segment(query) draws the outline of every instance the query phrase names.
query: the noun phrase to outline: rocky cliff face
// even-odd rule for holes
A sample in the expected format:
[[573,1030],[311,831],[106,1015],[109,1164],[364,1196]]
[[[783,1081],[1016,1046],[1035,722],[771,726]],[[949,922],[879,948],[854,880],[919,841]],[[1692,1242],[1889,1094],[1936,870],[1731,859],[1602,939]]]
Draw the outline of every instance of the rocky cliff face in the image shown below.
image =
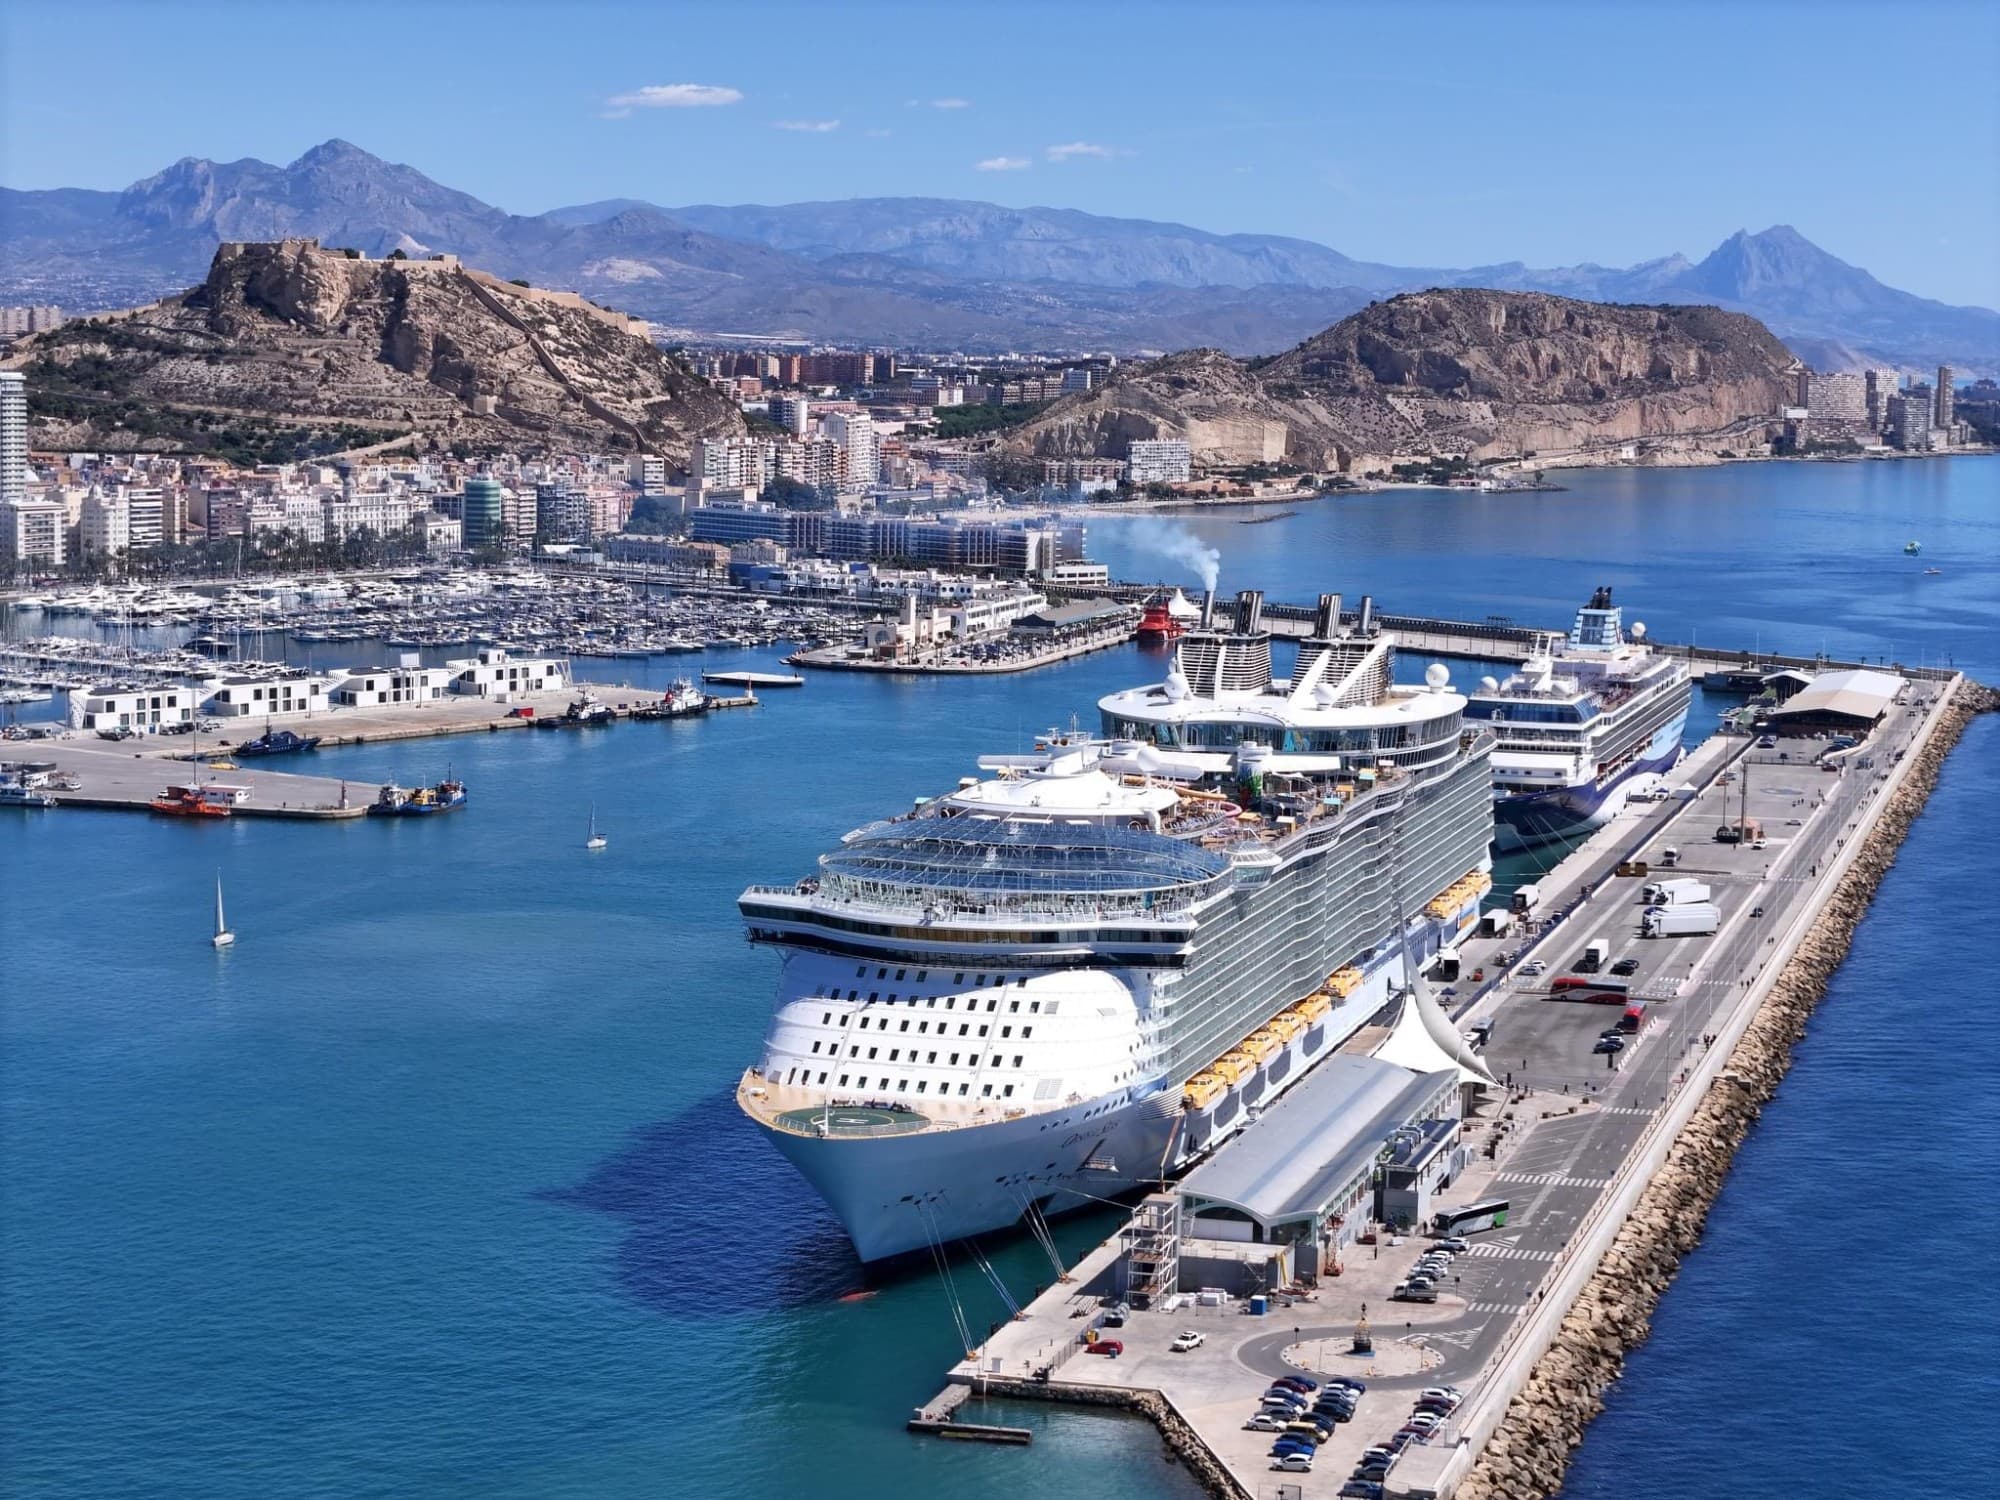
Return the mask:
[[1790,400],[1794,356],[1755,319],[1704,307],[1606,305],[1540,294],[1454,289],[1409,294],[1374,304],[1266,363],[1243,363],[1212,351],[1197,351],[1140,366],[1105,387],[1058,402],[1016,440],[1038,453],[1120,456],[1133,437],[1186,437],[1201,462],[1225,465],[1286,459],[1307,468],[1366,473],[1412,457],[1454,455],[1493,460],[1530,452],[1551,459],[1597,456],[1628,443],[1670,438],[1679,446],[1743,446],[1742,425],[1773,416]]
[[743,430],[737,408],[614,316],[572,299],[515,287],[482,273],[433,262],[356,259],[305,239],[221,246],[201,287],[114,321],[72,324],[27,346],[32,381],[63,389],[68,431],[37,436],[72,446],[120,446],[107,418],[134,399],[150,411],[200,413],[316,432],[365,430],[372,436],[412,435],[420,446],[506,447],[524,451],[646,449],[683,464],[696,437]]

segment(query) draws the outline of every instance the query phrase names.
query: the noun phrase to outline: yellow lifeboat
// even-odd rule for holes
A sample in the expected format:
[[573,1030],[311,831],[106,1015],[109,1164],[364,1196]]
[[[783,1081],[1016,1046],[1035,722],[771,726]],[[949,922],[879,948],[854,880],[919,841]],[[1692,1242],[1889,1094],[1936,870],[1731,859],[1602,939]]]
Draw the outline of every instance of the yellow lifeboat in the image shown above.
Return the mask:
[[1211,1071],[1204,1070],[1190,1078],[1184,1087],[1183,1108],[1195,1110],[1205,1109],[1221,1098],[1227,1091],[1228,1085]]
[[1273,1018],[1267,1028],[1279,1041],[1281,1045],[1287,1045],[1298,1036],[1305,1027],[1306,1021],[1294,1011],[1289,1010]]
[[1317,993],[1298,1003],[1293,1009],[1307,1025],[1327,1014],[1332,1007],[1332,1000],[1324,993]]
[[1267,1028],[1251,1034],[1238,1046],[1260,1065],[1267,1062],[1282,1049],[1281,1040]]
[[1241,1051],[1232,1050],[1215,1059],[1210,1065],[1211,1070],[1232,1085],[1238,1083],[1253,1070],[1254,1065]]
[[1361,985],[1364,976],[1359,969],[1348,967],[1337,971],[1328,978],[1327,989],[1336,997],[1343,1000]]

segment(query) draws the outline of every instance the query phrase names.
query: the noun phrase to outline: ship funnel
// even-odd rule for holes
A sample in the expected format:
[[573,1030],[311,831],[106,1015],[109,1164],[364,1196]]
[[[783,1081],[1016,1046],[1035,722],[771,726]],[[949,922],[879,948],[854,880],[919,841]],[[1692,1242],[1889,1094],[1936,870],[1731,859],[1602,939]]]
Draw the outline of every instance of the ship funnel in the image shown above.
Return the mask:
[[1243,590],[1238,594],[1235,613],[1235,631],[1244,635],[1254,634],[1260,627],[1263,595],[1261,590]]
[[1201,628],[1205,630],[1212,629],[1215,603],[1215,592],[1212,587],[1204,591],[1203,600],[1200,617]]
[[1364,594],[1361,601],[1358,630],[1361,635],[1373,634],[1375,628],[1374,615],[1374,603],[1372,595]]
[[1335,638],[1339,625],[1339,595],[1322,593],[1319,597],[1318,607],[1315,618],[1315,634],[1319,639],[1330,640]]

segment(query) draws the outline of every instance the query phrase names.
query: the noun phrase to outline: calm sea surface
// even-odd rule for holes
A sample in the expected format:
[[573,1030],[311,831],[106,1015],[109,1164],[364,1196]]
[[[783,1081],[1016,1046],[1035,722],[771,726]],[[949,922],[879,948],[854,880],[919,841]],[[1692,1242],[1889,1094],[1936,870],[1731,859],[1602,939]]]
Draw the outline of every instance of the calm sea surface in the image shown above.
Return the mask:
[[[584,735],[488,735],[318,752],[313,770],[369,782],[463,776],[472,805],[438,822],[195,826],[108,812],[0,817],[0,1490],[23,1496],[634,1496],[732,1489],[845,1497],[1062,1493],[1181,1499],[1195,1490],[1133,1423],[1026,1408],[1006,1415],[1038,1430],[1028,1453],[913,1441],[899,1427],[959,1350],[936,1276],[865,1277],[818,1202],[736,1115],[729,1091],[764,1030],[775,961],[744,943],[732,901],[746,883],[794,878],[847,828],[902,806],[1161,666],[1124,649],[1019,677],[955,683],[820,675],[752,712]],[[1626,1499],[1702,1492],[1872,1494],[1885,1473],[1935,1489],[1968,1483],[1973,1426],[1934,1420],[1940,1389],[1989,1381],[1996,1303],[1967,1261],[1995,1236],[1995,1033],[1936,981],[1936,955],[1982,944],[1981,874],[2000,835],[2000,724],[1983,722],[1954,757],[1783,1088],[1577,1466],[1572,1493]],[[1222,553],[1222,587],[1262,586],[1275,598],[1372,591],[1386,608],[1559,624],[1601,582],[1664,637],[1956,663],[2000,682],[2000,465],[1961,461],[1573,475],[1564,494],[1501,498],[1427,492],[1324,503],[1264,526],[1217,514],[1174,524]],[[1195,578],[1159,553],[1169,523],[1095,523],[1094,548],[1124,577]],[[1032,1242],[993,1245],[998,1276],[1022,1299],[1051,1274]],[[956,1285],[977,1328],[1005,1309],[979,1271],[961,1265]],[[203,941],[218,869],[240,944],[218,956]],[[661,683],[690,664],[616,661],[592,674]],[[1101,1215],[1058,1224],[1072,1254],[1116,1221]],[[592,802],[610,849],[580,848]]]

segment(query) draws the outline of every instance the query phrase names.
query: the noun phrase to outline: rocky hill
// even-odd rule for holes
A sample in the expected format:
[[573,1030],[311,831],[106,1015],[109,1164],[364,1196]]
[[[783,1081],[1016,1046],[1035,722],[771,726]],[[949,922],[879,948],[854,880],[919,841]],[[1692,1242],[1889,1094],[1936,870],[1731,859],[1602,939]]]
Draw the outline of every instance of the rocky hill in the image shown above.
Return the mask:
[[17,346],[8,362],[28,372],[37,447],[211,450],[264,459],[302,456],[401,438],[421,448],[647,450],[684,464],[693,439],[743,430],[738,409],[650,342],[642,325],[567,294],[532,290],[447,261],[371,260],[304,239],[222,245],[200,287],[130,313],[70,324]]
[[1043,455],[1122,456],[1134,438],[1183,437],[1201,464],[1288,463],[1309,469],[1368,474],[1417,456],[1582,458],[1641,440],[1694,453],[1742,443],[1740,425],[1772,417],[1790,400],[1796,359],[1755,319],[1709,307],[1606,305],[1535,293],[1448,289],[1402,295],[1370,306],[1270,361],[1242,362],[1212,350],[1195,351],[1133,368],[1098,390],[1065,398],[1013,437],[1014,446]]

